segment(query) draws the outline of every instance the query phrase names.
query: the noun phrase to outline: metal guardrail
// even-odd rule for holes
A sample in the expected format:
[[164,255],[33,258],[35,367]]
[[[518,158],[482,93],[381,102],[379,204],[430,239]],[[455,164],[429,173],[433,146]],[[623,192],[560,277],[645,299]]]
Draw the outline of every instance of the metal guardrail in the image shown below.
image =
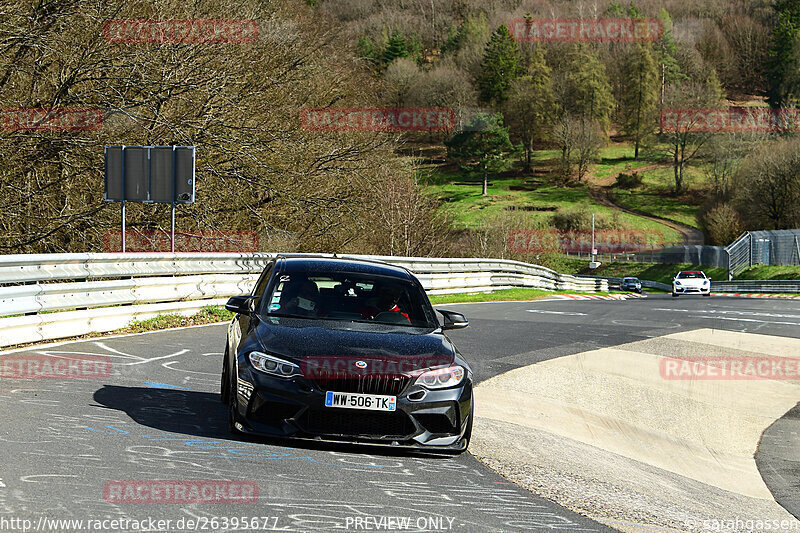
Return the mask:
[[712,281],[711,287],[713,292],[752,293],[800,293],[800,280],[735,280],[733,281]]
[[[724,281],[711,281],[711,292],[750,293],[800,293],[800,280],[746,280]],[[640,280],[643,288],[651,288],[671,292],[673,287],[669,284],[648,280]],[[583,277],[606,280],[610,286],[618,286],[624,278],[588,276],[579,276]]]
[[[231,296],[249,293],[265,265],[275,254],[213,254],[64,254],[0,256],[0,318],[0,344],[4,346],[114,330],[124,327],[132,321],[151,318],[160,313],[194,314],[207,305],[221,305]],[[518,287],[527,287],[554,290],[608,291],[607,282],[564,275],[540,266],[509,260],[461,258],[427,258],[348,255],[344,257],[382,261],[412,270],[430,294],[490,291]]]
[[[661,290],[669,292],[673,289],[671,285],[649,280],[640,280],[643,288],[647,288]],[[589,276],[579,275],[580,277],[606,280],[610,286],[619,286],[624,278],[618,277],[607,277]]]

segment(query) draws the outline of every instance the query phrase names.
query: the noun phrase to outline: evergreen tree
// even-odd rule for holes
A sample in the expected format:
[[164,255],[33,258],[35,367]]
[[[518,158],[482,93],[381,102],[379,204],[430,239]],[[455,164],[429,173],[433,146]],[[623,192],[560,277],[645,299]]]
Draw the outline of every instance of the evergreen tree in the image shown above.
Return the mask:
[[551,75],[551,70],[546,63],[544,53],[540,47],[535,47],[528,57],[528,67],[526,73],[511,84],[506,105],[509,127],[521,139],[525,154],[525,170],[531,170],[531,159],[535,141],[544,139],[553,122],[556,112]]
[[463,171],[468,174],[481,174],[483,178],[482,196],[488,196],[488,172],[500,172],[513,166],[514,157],[519,153],[521,148],[512,144],[509,137],[508,129],[503,126],[503,118],[501,114],[493,114],[479,113],[462,132],[457,133],[449,140],[445,142],[448,150],[448,156],[459,162]]
[[620,103],[622,118],[622,125],[624,133],[632,138],[634,145],[634,159],[638,159],[640,144],[643,138],[653,130],[655,115],[657,108],[658,75],[655,61],[648,43],[638,43],[630,49],[623,66],[624,79],[628,81],[623,86],[623,91]]
[[481,73],[478,80],[478,85],[481,100],[488,103],[503,103],[507,97],[506,93],[512,81],[518,77],[521,71],[521,55],[518,46],[504,23],[493,34],[486,46],[484,57],[481,67]]
[[577,44],[573,49],[569,56],[566,68],[565,82],[560,95],[562,111],[570,113],[597,121],[603,129],[607,129],[610,123],[611,114],[614,108],[615,104],[605,67],[589,47],[584,44]]
[[448,38],[442,47],[442,53],[455,52],[459,50],[469,43],[474,42],[480,42],[484,40],[488,37],[490,32],[487,23],[485,15],[482,13],[478,15],[469,14],[460,26],[451,25],[448,31]]
[[[658,17],[662,25],[662,33],[661,37],[655,44],[655,52],[658,65],[660,81],[658,109],[659,117],[664,109],[665,94],[668,85],[677,81],[689,79],[682,74],[676,57],[678,50],[673,34],[673,24],[670,16],[666,9],[662,8],[659,13]],[[662,132],[659,120],[659,132]]]
[[359,38],[357,45],[358,54],[360,58],[368,60],[372,62],[377,62],[377,58],[378,52],[376,47],[369,36],[364,35]]
[[418,62],[421,57],[421,43],[417,36],[413,35],[407,38],[400,31],[396,30],[390,36],[386,45],[381,54],[381,58],[383,65],[388,65],[397,58],[410,58]]
[[800,50],[798,46],[798,40],[800,36],[800,0],[777,0],[773,6],[777,16],[777,22],[772,32],[772,45],[769,51],[769,60],[767,80],[768,84],[767,94],[769,103],[773,107],[783,107],[794,104],[800,95]]

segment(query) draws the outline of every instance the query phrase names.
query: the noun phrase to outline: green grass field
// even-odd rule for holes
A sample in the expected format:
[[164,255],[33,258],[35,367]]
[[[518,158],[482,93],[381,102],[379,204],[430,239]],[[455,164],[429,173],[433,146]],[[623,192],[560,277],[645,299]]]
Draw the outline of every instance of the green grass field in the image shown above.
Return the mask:
[[671,265],[667,264],[612,262],[614,263],[603,263],[598,269],[590,270],[586,265],[576,273],[606,277],[622,277],[631,276],[646,280],[670,284],[675,274],[682,270],[701,270],[714,281],[727,281],[727,270],[722,268],[708,267],[700,265],[682,264]]
[[[669,284],[676,273],[682,270],[701,270],[713,280],[718,281],[728,281],[727,269],[700,265],[684,264],[673,264],[634,263],[616,262],[604,263],[598,268],[593,270],[589,269],[586,261],[570,259],[565,265],[565,273],[595,275],[605,277],[619,277],[632,276],[647,280],[656,281]],[[760,265],[747,270],[738,275],[735,279],[763,280],[776,279],[800,279],[800,266],[772,266]]]
[[[529,301],[546,298],[558,294],[595,294],[586,292],[574,291],[551,291],[539,289],[518,288],[487,292],[471,293],[463,293],[443,295],[430,295],[429,298],[432,304],[436,305],[453,303],[503,301]],[[615,294],[619,291],[613,291],[605,294]]]
[[641,172],[643,183],[641,187],[629,190],[614,188],[612,192],[612,199],[620,206],[649,215],[675,221],[692,227],[699,228],[699,223],[696,216],[698,210],[704,202],[709,186],[702,172],[696,169],[686,170],[690,189],[679,197],[675,197],[672,193],[674,186],[673,168],[657,168]]
[[524,211],[531,220],[546,225],[555,211],[565,208],[585,208],[593,213],[611,218],[616,212],[622,229],[633,229],[661,235],[661,242],[672,243],[681,241],[678,232],[660,223],[597,204],[589,195],[588,186],[583,184],[566,187],[553,184],[553,178],[546,175],[533,175],[522,177],[491,177],[487,197],[482,196],[481,181],[468,181],[456,173],[446,173],[438,169],[431,169],[424,182],[427,192],[443,202],[441,209],[451,216],[457,228],[477,227],[484,221],[507,211]]
[[613,199],[622,206],[648,215],[669,219],[694,227],[699,227],[695,214],[702,203],[708,188],[707,178],[699,166],[686,169],[690,191],[680,197],[673,197],[671,168],[652,168],[653,165],[668,165],[663,145],[640,150],[640,160],[633,160],[633,147],[628,143],[614,143],[601,150],[598,163],[591,166],[585,183],[563,187],[551,171],[557,166],[560,155],[559,150],[541,150],[534,152],[532,159],[533,172],[524,174],[517,163],[514,171],[489,176],[488,196],[482,197],[482,182],[480,178],[467,178],[456,166],[424,165],[421,169],[421,181],[427,193],[442,201],[441,209],[449,214],[456,228],[474,227],[507,211],[523,212],[536,224],[547,224],[555,210],[567,208],[583,208],[601,216],[610,217],[616,213],[621,229],[633,229],[661,235],[664,243],[675,243],[681,241],[679,233],[663,224],[598,204],[589,195],[590,183],[612,184],[611,178],[617,174],[642,169],[643,185],[633,190],[613,189]]

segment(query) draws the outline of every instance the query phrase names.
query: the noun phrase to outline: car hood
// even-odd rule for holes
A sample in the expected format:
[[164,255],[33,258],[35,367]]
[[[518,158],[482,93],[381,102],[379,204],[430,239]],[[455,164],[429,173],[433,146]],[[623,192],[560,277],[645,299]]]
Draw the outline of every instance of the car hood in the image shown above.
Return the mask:
[[682,286],[697,287],[702,287],[704,283],[709,280],[698,278],[681,278],[681,279],[674,280]]
[[442,334],[418,331],[399,332],[394,328],[387,332],[355,330],[350,330],[339,327],[324,327],[312,324],[317,321],[299,320],[281,320],[279,324],[261,322],[256,326],[255,334],[264,351],[291,361],[299,365],[329,366],[342,359],[350,366],[350,361],[366,363],[366,368],[394,368],[405,373],[418,369],[452,364],[456,360],[457,351],[447,337]]

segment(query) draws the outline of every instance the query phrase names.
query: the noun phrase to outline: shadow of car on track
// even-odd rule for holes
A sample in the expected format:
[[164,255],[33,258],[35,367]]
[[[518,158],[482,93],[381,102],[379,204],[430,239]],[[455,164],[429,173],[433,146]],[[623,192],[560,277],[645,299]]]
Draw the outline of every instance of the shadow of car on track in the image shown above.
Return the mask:
[[219,394],[177,388],[134,387],[111,385],[105,385],[94,393],[93,398],[101,406],[126,413],[135,423],[169,433],[214,439],[222,439],[245,442],[290,449],[347,452],[386,456],[453,458],[445,454],[416,449],[308,440],[293,440],[289,443],[283,440],[246,435],[235,437],[228,432],[226,407],[219,401]]

